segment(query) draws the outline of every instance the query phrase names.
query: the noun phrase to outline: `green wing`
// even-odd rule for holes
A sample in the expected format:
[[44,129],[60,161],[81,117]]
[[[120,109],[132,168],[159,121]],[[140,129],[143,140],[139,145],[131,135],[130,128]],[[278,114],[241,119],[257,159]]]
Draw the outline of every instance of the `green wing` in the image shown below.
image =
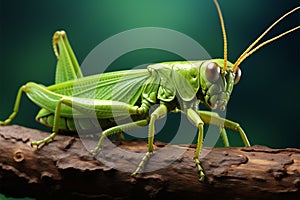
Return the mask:
[[128,70],[113,72],[106,73],[85,77],[69,81],[54,85],[48,87],[49,90],[57,93],[69,96],[79,97],[93,99],[107,100],[111,100],[118,101],[134,105],[140,97],[143,89],[143,85],[150,76],[149,72],[145,69],[141,69],[139,70]]

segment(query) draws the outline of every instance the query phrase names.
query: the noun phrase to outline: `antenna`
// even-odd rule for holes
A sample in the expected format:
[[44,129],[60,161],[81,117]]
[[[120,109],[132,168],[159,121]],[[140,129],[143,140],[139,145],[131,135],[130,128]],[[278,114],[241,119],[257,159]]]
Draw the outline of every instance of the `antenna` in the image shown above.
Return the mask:
[[267,44],[276,40],[284,36],[285,35],[297,30],[298,28],[299,30],[300,26],[298,26],[289,30],[274,37],[258,45],[254,48],[253,48],[269,31],[277,24],[286,17],[292,13],[300,9],[300,6],[297,7],[288,12],[278,19],[257,38],[241,55],[234,64],[233,67],[233,71],[236,71],[237,67],[248,57],[259,49]]
[[227,62],[227,40],[225,28],[224,22],[221,10],[219,5],[217,1],[218,0],[214,0],[214,2],[216,6],[218,12],[221,25],[223,37],[224,45],[223,44],[224,48],[224,66],[222,71],[224,71],[222,72],[226,71],[227,65],[226,66]]

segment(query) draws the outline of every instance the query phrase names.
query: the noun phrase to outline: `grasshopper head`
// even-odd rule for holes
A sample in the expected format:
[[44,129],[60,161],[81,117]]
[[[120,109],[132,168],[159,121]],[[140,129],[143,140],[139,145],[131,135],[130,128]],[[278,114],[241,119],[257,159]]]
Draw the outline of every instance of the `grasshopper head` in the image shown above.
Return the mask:
[[227,61],[227,67],[224,71],[224,63],[223,59],[215,59],[209,60],[204,62],[200,69],[200,82],[201,88],[197,95],[198,95],[198,99],[202,99],[205,104],[212,109],[219,109],[224,111],[230,98],[234,85],[238,83],[240,79],[241,75],[241,71],[239,68],[233,72],[232,68],[233,64]]
[[227,104],[234,86],[240,79],[241,75],[241,71],[239,67],[238,67],[244,60],[262,47],[296,30],[300,29],[300,26],[297,26],[285,32],[278,35],[259,44],[258,43],[273,27],[286,17],[296,11],[300,9],[300,5],[285,14],[277,20],[258,37],[240,56],[233,64],[227,60],[227,39],[224,22],[220,7],[217,1],[218,0],[214,0],[219,16],[222,30],[224,46],[224,59],[217,59],[206,61],[201,68],[200,72],[201,74],[200,82],[202,89],[202,95],[197,94],[198,97],[204,96],[204,99],[200,99],[213,109],[218,108],[225,110]]

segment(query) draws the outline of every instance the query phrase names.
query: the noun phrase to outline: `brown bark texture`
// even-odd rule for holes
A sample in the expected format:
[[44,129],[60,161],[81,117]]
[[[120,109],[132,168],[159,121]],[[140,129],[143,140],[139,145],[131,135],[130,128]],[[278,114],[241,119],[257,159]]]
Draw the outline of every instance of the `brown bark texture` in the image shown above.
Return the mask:
[[[146,165],[145,169],[155,165],[158,169],[153,171],[141,173],[135,178],[131,177],[129,171],[117,169],[135,169],[137,163],[142,157],[133,155],[119,155],[123,152],[110,150],[105,151],[105,156],[111,159],[116,158],[115,166],[105,165],[88,152],[78,137],[59,135],[51,142],[37,149],[29,145],[32,141],[41,139],[49,135],[49,133],[15,125],[0,127],[0,193],[10,197],[32,197],[38,199],[167,199],[281,199],[300,199],[300,150],[295,148],[273,149],[264,146],[217,148],[203,148],[202,153],[207,155],[199,159],[206,175],[204,183],[198,181],[198,175],[193,158],[195,148],[190,145],[167,145],[157,142],[155,146],[155,152],[159,152],[160,149],[167,149],[172,154],[170,158],[164,153],[164,159],[160,158],[158,153],[154,153]],[[138,152],[146,152],[147,146],[146,141],[123,141],[116,143],[118,147],[127,151]],[[172,160],[172,157],[176,151],[183,153],[180,157]],[[165,166],[167,162],[171,163]]]

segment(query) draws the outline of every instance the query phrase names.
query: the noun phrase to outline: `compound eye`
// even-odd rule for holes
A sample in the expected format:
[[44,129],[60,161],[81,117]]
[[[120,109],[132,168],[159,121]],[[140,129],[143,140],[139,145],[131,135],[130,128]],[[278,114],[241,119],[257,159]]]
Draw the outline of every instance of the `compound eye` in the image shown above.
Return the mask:
[[216,63],[212,62],[208,64],[205,72],[207,80],[211,82],[211,83],[215,83],[220,77],[220,71],[221,71],[219,66]]
[[234,84],[236,84],[240,81],[241,75],[242,73],[240,68],[238,66],[235,73],[235,79]]

